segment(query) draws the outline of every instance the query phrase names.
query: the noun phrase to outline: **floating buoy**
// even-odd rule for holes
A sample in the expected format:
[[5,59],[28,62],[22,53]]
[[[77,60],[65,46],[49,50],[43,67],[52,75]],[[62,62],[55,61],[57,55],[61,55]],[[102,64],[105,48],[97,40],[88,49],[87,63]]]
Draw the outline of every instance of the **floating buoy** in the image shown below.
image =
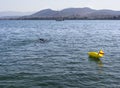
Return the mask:
[[98,52],[88,52],[89,57],[96,58],[102,58],[104,56],[104,52],[101,50]]

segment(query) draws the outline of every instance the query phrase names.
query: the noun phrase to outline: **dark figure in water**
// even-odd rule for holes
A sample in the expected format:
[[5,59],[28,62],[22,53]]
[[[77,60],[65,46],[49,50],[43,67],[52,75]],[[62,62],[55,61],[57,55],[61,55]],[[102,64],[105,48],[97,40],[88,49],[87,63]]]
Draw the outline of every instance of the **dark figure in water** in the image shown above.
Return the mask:
[[41,39],[40,37],[39,42],[43,43],[47,42],[47,40],[42,38]]

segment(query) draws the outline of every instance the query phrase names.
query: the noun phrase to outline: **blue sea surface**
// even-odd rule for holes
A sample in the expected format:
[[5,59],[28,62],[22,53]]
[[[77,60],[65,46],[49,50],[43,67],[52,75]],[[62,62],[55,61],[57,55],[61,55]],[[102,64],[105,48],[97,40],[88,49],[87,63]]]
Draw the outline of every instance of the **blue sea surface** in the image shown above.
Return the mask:
[[[0,23],[0,88],[120,88],[120,20],[78,20],[52,21],[48,20],[44,21],[40,20],[12,20],[1,20]],[[89,58],[87,53],[90,51],[98,51],[101,49],[104,51],[105,55],[102,59],[93,59]]]

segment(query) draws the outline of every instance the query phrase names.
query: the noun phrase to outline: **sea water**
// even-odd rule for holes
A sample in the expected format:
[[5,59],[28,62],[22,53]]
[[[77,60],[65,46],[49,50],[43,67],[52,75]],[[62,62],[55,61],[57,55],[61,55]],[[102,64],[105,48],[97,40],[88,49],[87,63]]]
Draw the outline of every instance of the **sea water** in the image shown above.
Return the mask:
[[[0,88],[109,88],[120,88],[120,21],[116,20],[77,20],[53,21],[48,20],[44,21],[40,20],[20,20],[22,21],[14,20],[1,20],[0,23]],[[102,59],[93,59],[89,58],[87,53],[90,51],[94,51],[98,52],[101,48],[104,51],[105,55]]]

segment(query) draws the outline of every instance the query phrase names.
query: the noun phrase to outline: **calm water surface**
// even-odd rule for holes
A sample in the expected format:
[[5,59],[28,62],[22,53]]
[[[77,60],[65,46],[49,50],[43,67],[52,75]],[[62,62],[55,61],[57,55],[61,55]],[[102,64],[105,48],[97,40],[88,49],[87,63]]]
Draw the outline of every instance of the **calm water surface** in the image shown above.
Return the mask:
[[[60,22],[54,21],[0,21],[0,88],[116,88],[120,88],[120,21],[101,21],[97,20],[93,21],[92,20],[88,21],[76,21],[61,21]],[[88,57],[87,52],[92,51],[98,51],[102,48],[105,53],[105,56],[99,60],[91,59]]]

